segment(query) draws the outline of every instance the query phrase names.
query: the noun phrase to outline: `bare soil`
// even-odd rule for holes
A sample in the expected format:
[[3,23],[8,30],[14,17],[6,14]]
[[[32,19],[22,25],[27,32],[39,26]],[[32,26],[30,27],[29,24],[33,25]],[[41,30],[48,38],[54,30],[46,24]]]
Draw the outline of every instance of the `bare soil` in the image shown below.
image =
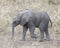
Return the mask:
[[46,40],[43,42],[39,42],[39,38],[40,40],[39,35],[40,34],[37,34],[38,38],[36,39],[34,39],[30,38],[30,34],[27,34],[26,36],[26,40],[25,41],[21,41],[22,33],[15,33],[14,39],[11,39],[11,34],[8,34],[8,33],[4,35],[0,35],[0,48],[60,48],[60,36],[59,38],[60,34],[60,33],[56,32],[55,33],[51,32],[50,31],[51,40],[50,41],[46,41]]

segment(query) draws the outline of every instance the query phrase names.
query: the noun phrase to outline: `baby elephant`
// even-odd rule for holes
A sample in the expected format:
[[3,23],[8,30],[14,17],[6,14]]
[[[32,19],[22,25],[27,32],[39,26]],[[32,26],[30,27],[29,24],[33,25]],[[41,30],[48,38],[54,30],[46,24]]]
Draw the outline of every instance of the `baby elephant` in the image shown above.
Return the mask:
[[48,12],[43,11],[39,11],[29,10],[25,10],[17,14],[17,16],[13,19],[12,26],[12,38],[14,35],[14,27],[15,27],[20,24],[21,25],[23,26],[23,31],[22,40],[25,40],[26,33],[28,29],[29,28],[31,36],[31,38],[36,38],[36,35],[34,33],[35,27],[39,28],[40,32],[40,42],[44,41],[44,32],[46,35],[46,40],[48,40],[49,42],[50,38],[48,30],[48,25],[50,20],[51,25],[52,27],[52,23],[50,18],[48,14],[46,13]]

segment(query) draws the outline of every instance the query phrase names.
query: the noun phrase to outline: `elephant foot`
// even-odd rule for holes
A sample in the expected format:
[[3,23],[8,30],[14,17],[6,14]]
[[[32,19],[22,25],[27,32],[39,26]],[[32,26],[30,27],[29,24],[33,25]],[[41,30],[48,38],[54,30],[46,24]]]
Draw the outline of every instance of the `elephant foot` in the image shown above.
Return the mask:
[[19,41],[25,41],[27,39],[22,39]]
[[51,40],[47,38],[44,40],[49,41]]
[[50,41],[50,36],[47,36],[45,40],[48,41]]
[[38,38],[35,36],[31,36],[31,38],[36,38],[34,39]]
[[38,42],[43,42],[45,40],[42,39]]

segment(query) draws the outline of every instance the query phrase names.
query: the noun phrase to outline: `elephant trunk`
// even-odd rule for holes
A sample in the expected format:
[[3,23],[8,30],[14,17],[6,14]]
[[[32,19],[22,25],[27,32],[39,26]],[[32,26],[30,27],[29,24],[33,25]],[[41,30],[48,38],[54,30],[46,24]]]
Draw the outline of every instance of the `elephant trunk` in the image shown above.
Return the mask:
[[12,23],[12,39],[14,36],[14,25]]

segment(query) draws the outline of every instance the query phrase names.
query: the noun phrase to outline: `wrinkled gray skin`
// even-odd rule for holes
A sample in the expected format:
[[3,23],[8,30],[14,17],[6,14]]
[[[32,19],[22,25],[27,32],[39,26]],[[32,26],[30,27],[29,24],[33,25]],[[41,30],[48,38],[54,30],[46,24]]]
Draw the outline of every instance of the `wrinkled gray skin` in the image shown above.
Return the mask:
[[40,30],[40,40],[41,42],[44,41],[44,32],[46,35],[46,40],[50,40],[50,38],[48,30],[48,26],[49,20],[52,26],[52,23],[48,14],[46,13],[48,12],[43,11],[39,12],[41,11],[35,11],[29,10],[25,10],[23,11],[16,16],[13,20],[12,25],[12,38],[14,35],[14,27],[15,27],[20,24],[21,25],[23,26],[23,31],[22,40],[25,40],[26,33],[28,29],[29,28],[31,36],[31,38],[36,38],[36,35],[34,33],[35,27],[39,28]]

